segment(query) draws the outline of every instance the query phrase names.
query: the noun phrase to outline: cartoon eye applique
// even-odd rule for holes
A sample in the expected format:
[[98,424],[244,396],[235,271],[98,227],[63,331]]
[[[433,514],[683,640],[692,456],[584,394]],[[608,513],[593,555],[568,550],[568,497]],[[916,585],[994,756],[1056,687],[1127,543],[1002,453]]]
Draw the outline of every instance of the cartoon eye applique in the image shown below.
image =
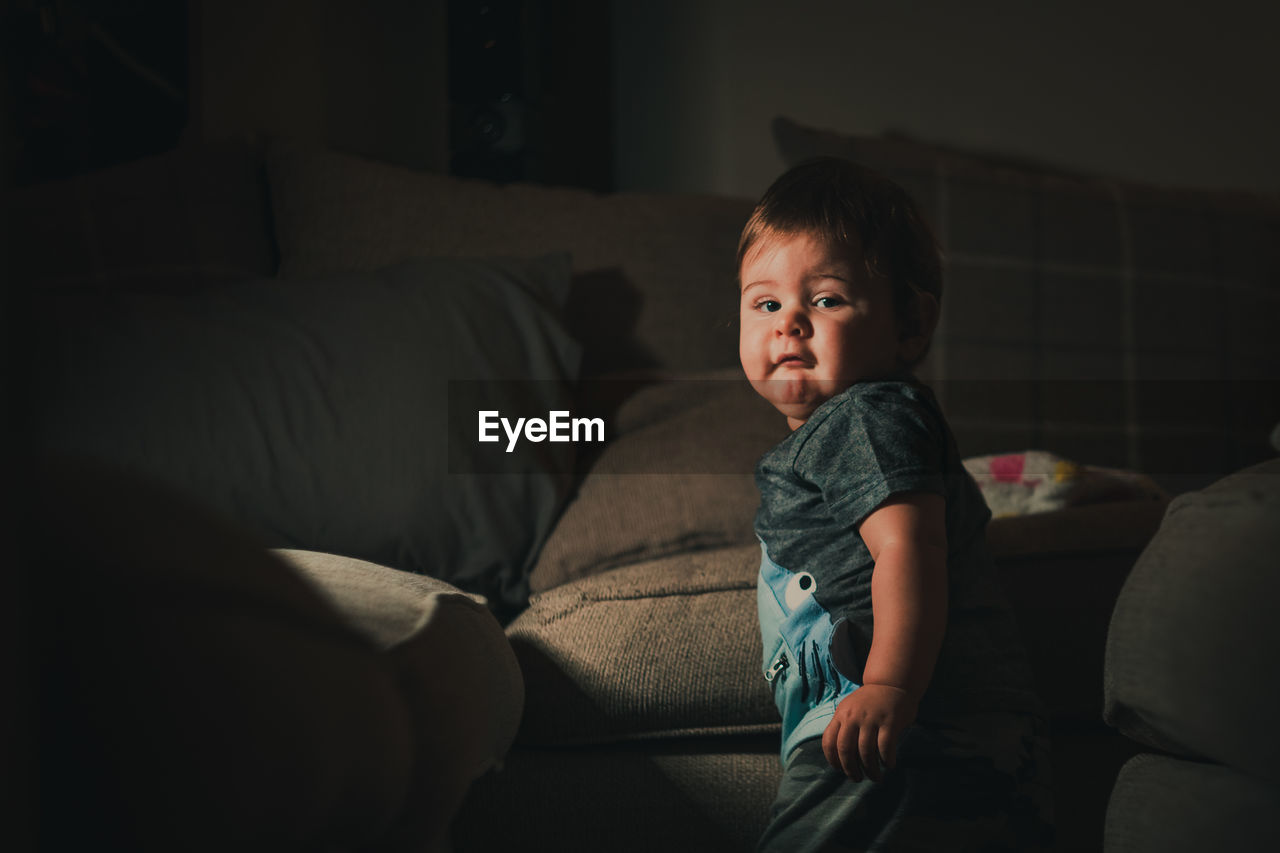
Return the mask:
[[785,602],[788,608],[793,611],[811,597],[816,589],[816,583],[812,575],[806,572],[800,572],[790,579],[785,590]]

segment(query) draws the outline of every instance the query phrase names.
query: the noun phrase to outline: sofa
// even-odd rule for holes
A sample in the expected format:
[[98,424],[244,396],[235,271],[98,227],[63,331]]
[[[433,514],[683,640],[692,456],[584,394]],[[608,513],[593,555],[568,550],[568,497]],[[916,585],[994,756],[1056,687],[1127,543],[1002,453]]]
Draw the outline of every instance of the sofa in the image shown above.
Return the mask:
[[1280,690],[1269,675],[1279,668],[1280,643],[1271,606],[1280,591],[1275,559],[1280,540],[1275,523],[1280,506],[1280,459],[1272,459],[1237,472],[1201,490],[1184,493],[1170,503],[1160,528],[1134,566],[1116,602],[1105,648],[1104,719],[1143,748],[1121,768],[1108,804],[1104,834],[1108,851],[1200,851],[1211,845],[1234,850],[1274,850],[1280,843],[1280,739],[1272,729]]
[[[136,625],[212,582],[225,606],[202,616],[215,637],[234,636],[240,607],[343,642],[278,646],[269,625],[246,642],[204,642],[200,630],[180,633],[224,679],[239,661],[260,675],[230,682],[239,712],[214,727],[276,722],[247,736],[265,762],[284,719],[300,720],[270,778],[250,799],[221,794],[253,761],[222,764],[146,843],[156,846],[209,815],[241,846],[426,849],[449,836],[454,850],[745,850],[762,829],[779,774],[777,717],[761,674],[755,618],[754,460],[787,429],[737,373],[734,249],[752,200],[488,183],[420,172],[284,140],[193,140],[166,154],[14,194],[7,200],[20,436],[32,482],[45,483],[27,531],[31,605],[37,715],[50,702],[73,750],[41,739],[31,759],[73,774],[96,748],[91,782],[109,787],[124,773],[138,791],[94,812],[143,816],[174,787],[154,784],[153,759],[175,780],[201,776],[220,752],[132,749],[132,739],[197,737],[190,729],[150,728],[104,700],[124,666],[138,696],[161,689],[174,708],[189,700],[181,656],[142,654],[149,633],[136,630],[107,663],[77,654],[74,626]],[[1267,458],[1277,410],[1280,208],[1272,196],[1159,189],[899,139],[850,137],[779,119],[771,130],[786,161],[832,152],[868,163],[905,184],[929,214],[947,256],[943,320],[921,376],[934,387],[996,513],[987,533],[1051,720],[1059,849],[1101,849],[1109,798],[1121,766],[1147,747],[1103,720],[1104,652],[1116,597],[1175,496]],[[128,586],[102,593],[104,579],[131,560],[96,558],[93,536],[51,558],[43,544],[78,530],[124,530],[108,544],[127,553],[162,533]],[[560,443],[483,427],[479,412],[526,420],[562,410],[604,431]],[[64,830],[62,803],[93,788],[48,783],[36,828]],[[265,691],[271,672],[311,673],[293,689]],[[152,508],[127,513],[110,496],[119,490]],[[102,714],[90,729],[74,725],[83,703]],[[447,609],[467,614],[442,631],[431,627]],[[450,772],[445,727],[464,756]],[[203,521],[166,523],[162,507]],[[461,721],[431,709],[467,707]]]

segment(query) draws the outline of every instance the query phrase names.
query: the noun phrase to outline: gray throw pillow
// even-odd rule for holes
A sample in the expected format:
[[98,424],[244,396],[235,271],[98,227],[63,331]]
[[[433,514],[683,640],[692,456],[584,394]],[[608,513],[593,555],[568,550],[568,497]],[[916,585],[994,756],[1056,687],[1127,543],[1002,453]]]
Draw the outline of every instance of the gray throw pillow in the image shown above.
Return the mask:
[[520,416],[568,409],[581,351],[559,320],[569,283],[569,258],[563,254],[534,260],[416,259],[374,272],[292,281],[264,280],[163,292],[61,293],[45,297],[37,314],[51,325],[39,333],[35,435],[42,448],[84,455],[162,479],[246,525],[268,545],[331,552],[427,574],[487,597],[502,616],[521,606],[527,595],[527,574],[566,497],[575,450],[571,443],[527,445],[537,452],[505,456],[496,444],[478,444],[476,404]]
[[1170,503],[1161,526],[1128,575],[1112,612],[1105,654],[1104,719],[1127,736],[1172,755],[1225,764],[1271,786],[1280,785],[1280,740],[1265,734],[1280,712],[1280,624],[1274,615],[1280,597],[1280,574],[1276,571],[1280,540],[1280,458],[1273,458],[1223,478],[1206,489],[1181,494]]

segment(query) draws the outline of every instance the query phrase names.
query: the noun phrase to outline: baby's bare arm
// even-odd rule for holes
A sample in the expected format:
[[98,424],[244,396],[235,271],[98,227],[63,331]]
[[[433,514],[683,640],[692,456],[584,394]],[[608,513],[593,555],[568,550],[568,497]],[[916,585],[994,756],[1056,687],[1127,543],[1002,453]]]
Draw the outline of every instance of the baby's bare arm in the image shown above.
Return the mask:
[[947,611],[945,500],[937,494],[911,493],[892,498],[865,519],[859,531],[875,563],[872,578],[874,637],[864,672],[864,682],[899,687],[918,702],[929,682],[945,630]]
[[920,700],[931,677],[945,629],[947,610],[945,503],[941,495],[910,493],[893,497],[864,520],[859,531],[875,562],[872,578],[874,637],[863,674],[864,684],[841,702],[823,737],[823,748],[828,760],[854,778],[880,778],[880,767],[893,765],[897,743],[903,731],[914,721]]

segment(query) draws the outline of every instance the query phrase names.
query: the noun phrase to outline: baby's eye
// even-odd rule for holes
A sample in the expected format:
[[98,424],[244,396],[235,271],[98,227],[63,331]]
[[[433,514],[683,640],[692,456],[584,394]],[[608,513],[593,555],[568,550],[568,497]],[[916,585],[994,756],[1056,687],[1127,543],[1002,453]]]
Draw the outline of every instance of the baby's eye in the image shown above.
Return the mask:
[[765,312],[775,312],[781,309],[781,305],[779,301],[770,299],[759,300],[755,305],[756,309]]
[[817,307],[824,308],[833,308],[843,304],[843,300],[835,296],[825,296],[817,298],[814,303]]

